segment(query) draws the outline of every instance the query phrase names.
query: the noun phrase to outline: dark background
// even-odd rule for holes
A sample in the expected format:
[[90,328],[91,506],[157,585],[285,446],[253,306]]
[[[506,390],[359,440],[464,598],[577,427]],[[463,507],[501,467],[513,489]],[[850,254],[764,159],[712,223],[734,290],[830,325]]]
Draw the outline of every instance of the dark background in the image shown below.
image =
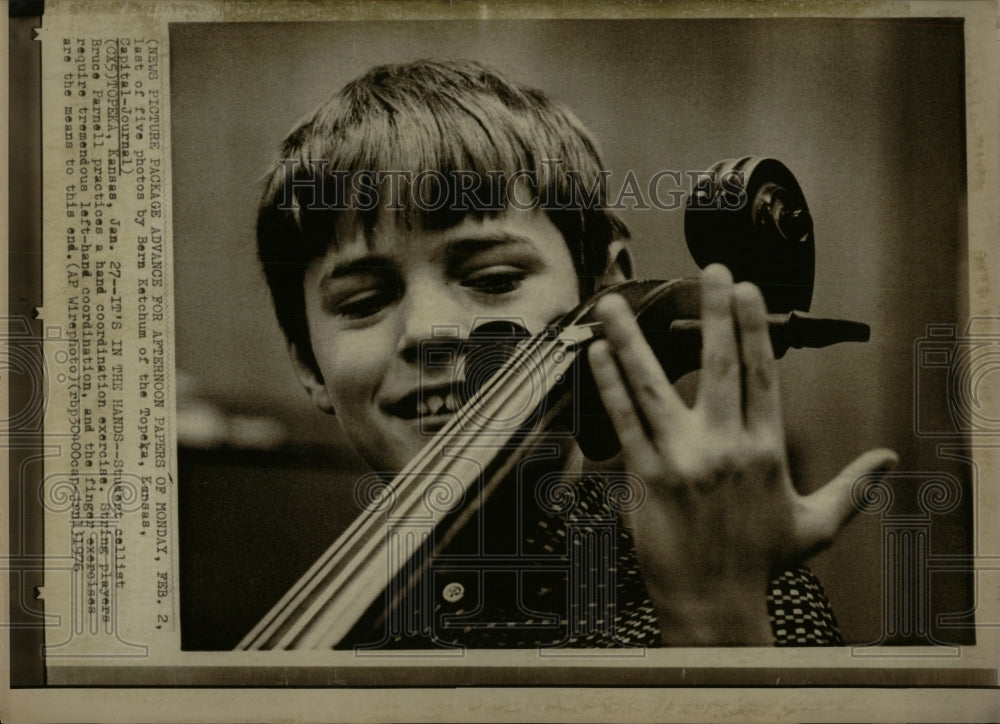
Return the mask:
[[[805,20],[720,21],[519,21],[292,24],[172,24],[170,41],[177,367],[183,374],[179,394],[182,637],[186,648],[229,648],[242,636],[355,515],[351,487],[363,467],[344,446],[335,422],[312,408],[293,376],[254,254],[253,223],[261,179],[274,161],[278,143],[297,121],[337,89],[375,64],[426,57],[472,58],[486,62],[570,105],[601,142],[613,189],[629,169],[644,181],[661,169],[700,170],[724,158],[759,155],[781,159],[799,179],[814,219],[818,248],[812,313],[861,320],[872,325],[872,342],[790,353],[781,364],[786,421],[797,479],[804,491],[818,487],[863,450],[886,445],[901,454],[895,510],[916,510],[915,491],[928,478],[953,476],[964,487],[956,510],[931,518],[930,555],[963,555],[972,551],[970,475],[964,463],[937,453],[939,441],[962,445],[962,438],[918,436],[919,429],[950,429],[948,392],[939,371],[923,367],[916,346],[930,324],[966,323],[964,57],[962,23],[948,20]],[[883,630],[883,526],[878,515],[859,515],[812,565],[824,583],[848,642],[878,642]],[[696,272],[683,243],[683,212],[636,209],[622,214],[633,233],[641,276],[671,278]],[[948,613],[971,609],[970,578],[949,573],[930,580],[933,612]],[[971,629],[934,626],[935,640],[970,641]]]

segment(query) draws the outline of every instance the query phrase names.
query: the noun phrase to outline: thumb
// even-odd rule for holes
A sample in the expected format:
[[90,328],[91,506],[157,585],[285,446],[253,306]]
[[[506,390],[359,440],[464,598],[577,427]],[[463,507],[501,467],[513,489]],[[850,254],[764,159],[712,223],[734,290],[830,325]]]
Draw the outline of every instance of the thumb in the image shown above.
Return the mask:
[[891,449],[868,450],[848,465],[832,480],[815,492],[800,499],[800,504],[796,517],[796,540],[798,551],[806,557],[828,546],[840,530],[857,511],[852,498],[852,490],[856,482],[864,476],[878,477],[894,468],[898,462],[898,456]]

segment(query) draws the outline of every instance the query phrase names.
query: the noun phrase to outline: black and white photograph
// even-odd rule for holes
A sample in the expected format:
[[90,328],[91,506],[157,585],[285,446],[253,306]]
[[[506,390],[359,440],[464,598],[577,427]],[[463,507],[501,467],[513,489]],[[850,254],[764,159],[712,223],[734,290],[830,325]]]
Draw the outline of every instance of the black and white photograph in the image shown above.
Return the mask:
[[[353,644],[412,647],[644,647],[667,645],[963,644],[973,642],[972,582],[967,572],[943,572],[923,590],[907,577],[932,557],[969,555],[972,541],[970,467],[959,449],[943,458],[936,445],[961,427],[946,382],[918,342],[935,328],[962,324],[965,174],[962,25],[956,21],[511,21],[225,25],[179,24],[171,26],[182,633],[185,648],[233,649],[364,511],[371,470],[398,496],[435,493],[468,507],[460,522],[423,530],[435,500],[419,502],[410,531],[390,503],[369,508],[358,536],[426,535],[435,555],[417,581],[385,581],[389,550],[358,559],[343,552],[290,603],[335,592],[329,582],[381,579],[374,627]],[[502,366],[503,335],[537,337],[568,314],[565,353],[581,356],[558,391],[545,349],[515,364],[498,412],[459,411],[463,390],[493,371],[464,364],[483,324],[487,365]],[[286,610],[270,626],[297,632],[246,645],[294,647],[299,640],[341,644],[318,630],[344,615],[330,603],[308,613]],[[895,532],[927,547],[905,552],[882,533],[892,515],[926,514],[926,530]],[[628,279],[688,282],[679,289],[624,291],[632,305],[594,298]],[[699,336],[719,323],[718,360],[699,372]],[[524,409],[531,430],[497,441],[515,413]],[[454,481],[468,452],[446,450],[476,446],[471,480]],[[547,415],[559,394],[569,413]],[[409,585],[411,598],[385,613]],[[636,449],[606,442],[626,436]]]
[[995,549],[999,316],[996,291],[1000,133],[994,3],[699,3],[335,2],[87,3],[9,3],[8,228],[0,391],[7,410],[0,449],[7,475],[0,617],[3,721],[746,721],[853,720],[996,720],[999,551]]

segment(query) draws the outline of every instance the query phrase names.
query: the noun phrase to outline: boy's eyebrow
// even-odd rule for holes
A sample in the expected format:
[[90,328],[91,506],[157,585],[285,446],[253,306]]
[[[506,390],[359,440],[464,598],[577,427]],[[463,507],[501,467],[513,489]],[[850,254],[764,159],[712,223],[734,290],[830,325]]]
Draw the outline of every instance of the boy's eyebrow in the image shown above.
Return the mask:
[[[448,266],[452,267],[482,252],[500,247],[513,248],[520,250],[536,250],[536,244],[528,237],[502,232],[473,236],[462,236],[447,242],[444,252]],[[322,276],[321,285],[338,279],[360,274],[375,274],[380,275],[395,269],[397,263],[392,257],[378,254],[369,254],[347,261],[339,263]]]
[[381,274],[393,268],[394,264],[392,259],[383,255],[366,255],[352,260],[336,264],[333,268],[323,275],[322,283],[341,278],[358,274]]
[[445,253],[450,263],[467,259],[478,253],[500,247],[526,247],[526,249],[535,249],[536,245],[529,237],[503,232],[499,232],[476,236],[463,236],[448,242]]

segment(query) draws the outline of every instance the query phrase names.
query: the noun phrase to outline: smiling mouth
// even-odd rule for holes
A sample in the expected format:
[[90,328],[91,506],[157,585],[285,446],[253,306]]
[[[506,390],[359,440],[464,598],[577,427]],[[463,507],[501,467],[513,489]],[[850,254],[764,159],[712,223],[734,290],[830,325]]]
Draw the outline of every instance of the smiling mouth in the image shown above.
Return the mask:
[[460,408],[457,398],[448,387],[415,392],[407,395],[385,408],[390,414],[405,419],[417,419],[452,415]]

